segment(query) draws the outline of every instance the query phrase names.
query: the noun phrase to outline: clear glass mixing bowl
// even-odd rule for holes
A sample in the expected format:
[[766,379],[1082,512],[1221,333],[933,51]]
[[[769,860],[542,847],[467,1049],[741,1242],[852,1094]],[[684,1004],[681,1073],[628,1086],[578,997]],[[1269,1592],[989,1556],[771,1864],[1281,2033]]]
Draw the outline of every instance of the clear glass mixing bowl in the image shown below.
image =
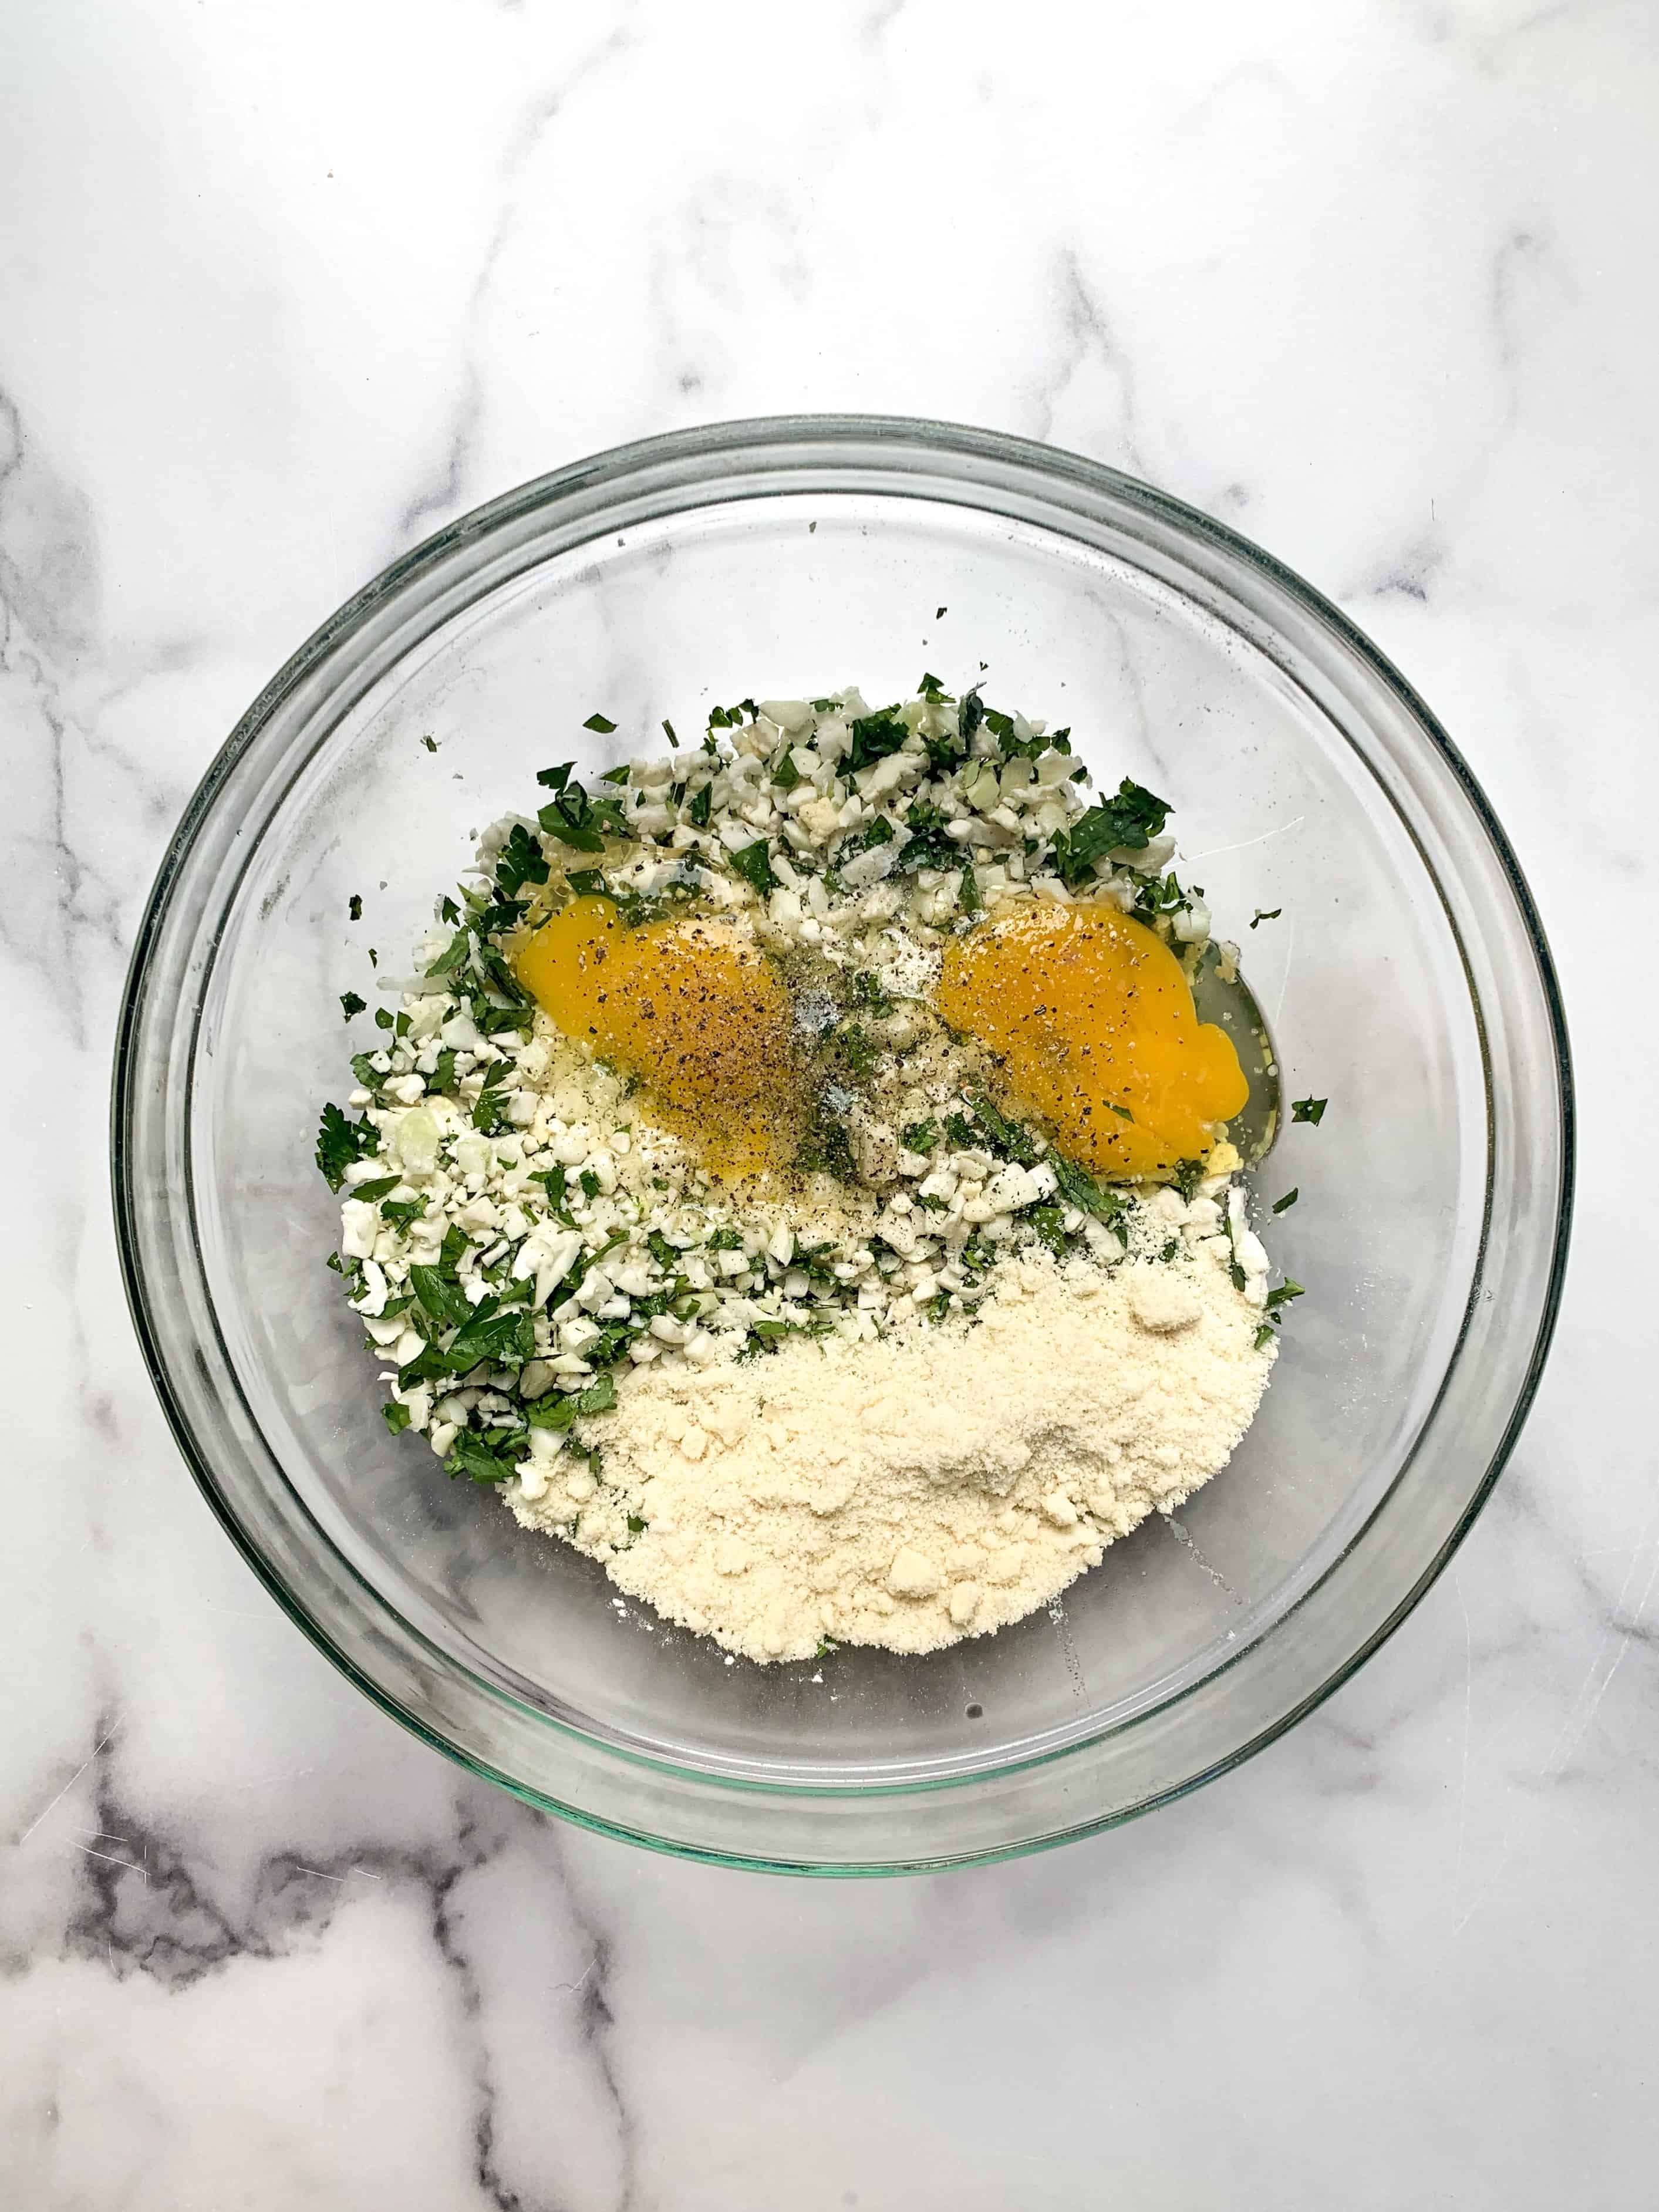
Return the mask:
[[[466,516],[393,565],[318,631],[255,702],[192,799],[161,869],[137,945],[118,1036],[112,1137],[118,1234],[135,1322],[180,1447],[222,1524],[295,1620],[368,1694],[429,1741],[533,1802],[611,1833],[726,1862],[826,1873],[928,1868],[1030,1850],[1110,1824],[1194,1786],[1275,1736],[1375,1650],[1442,1567],[1504,1463],[1535,1385],[1556,1308],[1570,1211],[1571,1088],[1562,1012],[1538,920],[1512,855],[1470,774],[1408,685],[1319,595],[1225,528],[1132,480],[1053,449],[927,422],[807,417],[740,423],[655,439],[563,469]],[[1301,1202],[1273,1226],[1273,1255],[1304,1285],[1263,1409],[1233,1463],[1171,1522],[1156,1516],[1050,1609],[1010,1630],[922,1659],[848,1650],[819,1666],[737,1663],[614,1595],[593,1563],[517,1530],[493,1494],[448,1480],[419,1442],[387,1437],[359,1332],[324,1266],[338,1221],[311,1157],[319,1103],[346,1087],[339,994],[371,989],[365,946],[395,975],[485,821],[527,803],[538,768],[574,755],[589,769],[655,746],[662,717],[695,731],[713,700],[860,685],[872,699],[907,692],[925,667],[959,689],[986,665],[990,697],[1066,723],[1098,777],[1134,776],[1167,797],[1222,935],[1238,937],[1281,1048],[1289,1093],[1329,1096],[1323,1123],[1287,1130],[1266,1170],[1267,1198],[1299,1185]],[[620,725],[614,738],[580,728],[596,708]]]

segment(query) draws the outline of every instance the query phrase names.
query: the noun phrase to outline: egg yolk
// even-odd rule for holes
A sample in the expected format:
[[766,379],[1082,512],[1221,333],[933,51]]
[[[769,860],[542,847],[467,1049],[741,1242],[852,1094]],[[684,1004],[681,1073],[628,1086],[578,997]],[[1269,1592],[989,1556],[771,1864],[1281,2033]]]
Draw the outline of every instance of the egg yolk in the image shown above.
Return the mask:
[[1190,987],[1175,955],[1151,929],[1109,908],[1028,904],[983,925],[946,948],[936,1004],[944,1020],[994,1054],[1017,1102],[1047,1121],[1060,1149],[1108,1178],[1165,1179],[1181,1162],[1207,1158],[1223,1122],[1245,1105],[1249,1090],[1232,1042],[1220,1028],[1198,1022]]
[[673,917],[626,929],[610,900],[586,896],[556,915],[519,946],[513,963],[519,980],[564,1034],[589,1043],[599,1058],[639,1078],[649,1090],[665,1124],[691,1140],[714,1172],[733,1177],[787,1164],[799,1141],[799,1086],[791,1052],[791,1005],[786,987],[763,953],[730,924]]

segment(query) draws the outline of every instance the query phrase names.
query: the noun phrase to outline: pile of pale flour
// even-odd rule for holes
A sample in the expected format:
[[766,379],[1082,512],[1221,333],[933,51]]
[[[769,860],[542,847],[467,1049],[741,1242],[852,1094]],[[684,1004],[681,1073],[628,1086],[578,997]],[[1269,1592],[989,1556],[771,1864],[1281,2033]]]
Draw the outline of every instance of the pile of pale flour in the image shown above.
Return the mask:
[[1115,1271],[1027,1254],[1003,1261],[973,1327],[917,1325],[873,1342],[797,1342],[763,1358],[690,1372],[639,1371],[606,1428],[602,1483],[573,1452],[506,1487],[515,1516],[603,1560],[612,1581],[673,1620],[756,1661],[806,1659],[831,1640],[921,1652],[1018,1620],[1058,1593],[1155,1509],[1175,1508],[1224,1465],[1254,1415],[1276,1351],[1255,1346],[1261,1316],[1213,1255],[1202,1251],[1165,1261],[1133,1261]]

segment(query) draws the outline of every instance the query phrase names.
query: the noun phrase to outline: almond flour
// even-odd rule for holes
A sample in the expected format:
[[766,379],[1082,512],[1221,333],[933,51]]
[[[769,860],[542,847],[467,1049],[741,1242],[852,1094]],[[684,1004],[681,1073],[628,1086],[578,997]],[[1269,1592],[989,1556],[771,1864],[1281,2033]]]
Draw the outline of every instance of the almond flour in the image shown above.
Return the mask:
[[1202,1249],[1172,1262],[1133,1260],[1113,1271],[1028,1251],[1000,1264],[975,1326],[908,1328],[873,1342],[795,1343],[757,1361],[726,1360],[702,1372],[647,1370],[635,1377],[607,1432],[603,1484],[576,1459],[527,1473],[504,1494],[517,1518],[603,1560],[612,1582],[676,1622],[757,1662],[811,1658],[828,1640],[921,1653],[1012,1623],[1055,1595],[1155,1510],[1174,1510],[1224,1465],[1254,1415],[1277,1348],[1257,1346],[1259,1316],[1216,1255]]

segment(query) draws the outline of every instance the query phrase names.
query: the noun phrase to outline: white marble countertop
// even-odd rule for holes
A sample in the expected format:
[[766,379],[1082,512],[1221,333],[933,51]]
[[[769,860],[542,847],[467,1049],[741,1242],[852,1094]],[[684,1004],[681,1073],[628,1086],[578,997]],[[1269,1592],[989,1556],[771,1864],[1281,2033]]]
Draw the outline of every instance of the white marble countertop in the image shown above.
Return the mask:
[[[1635,951],[1650,922],[1659,356],[1659,47],[1650,7],[1455,0],[1136,7],[872,0],[865,6],[369,0],[18,0],[0,19],[0,702],[6,767],[0,953],[18,1078],[6,1092],[12,1534],[0,1554],[8,1712],[0,1767],[0,2203],[77,2211],[408,2212],[1072,2212],[1072,2208],[1632,2208],[1654,2203],[1659,1508],[1650,1401],[1656,1242],[1634,1161],[1658,1070]],[[1563,972],[1582,1082],[1581,1228],[1555,1357],[1519,1453],[1450,1572],[1359,1679],[1247,1769],[1127,1830],[1030,1863],[920,1881],[816,1886],[701,1870],[580,1835],[467,1779],[376,1713],[299,1638],[230,1551],[183,1471],[141,1370],[117,1284],[104,1158],[108,1046],[130,936],[173,818],[261,680],[347,592],[443,519],[555,463],[659,427],[774,410],[846,407],[940,415],[1042,436],[1130,469],[1235,523],[1333,594],[1416,680],[1469,756],[1533,876]]]

